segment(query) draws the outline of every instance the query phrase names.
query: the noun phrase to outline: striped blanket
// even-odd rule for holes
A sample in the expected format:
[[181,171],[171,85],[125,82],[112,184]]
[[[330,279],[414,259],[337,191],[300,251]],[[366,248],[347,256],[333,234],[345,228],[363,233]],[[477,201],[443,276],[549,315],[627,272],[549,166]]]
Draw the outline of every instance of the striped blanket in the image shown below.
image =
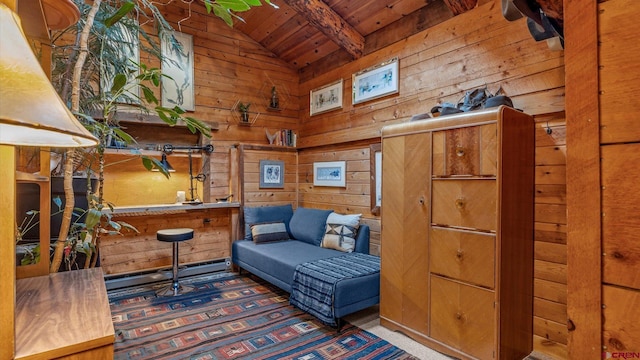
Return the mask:
[[297,266],[294,275],[290,297],[290,303],[300,309],[313,315],[330,326],[337,326],[337,320],[334,315],[334,294],[336,286],[340,281],[380,272],[380,258],[372,255],[357,253],[349,253],[341,256],[304,263]]

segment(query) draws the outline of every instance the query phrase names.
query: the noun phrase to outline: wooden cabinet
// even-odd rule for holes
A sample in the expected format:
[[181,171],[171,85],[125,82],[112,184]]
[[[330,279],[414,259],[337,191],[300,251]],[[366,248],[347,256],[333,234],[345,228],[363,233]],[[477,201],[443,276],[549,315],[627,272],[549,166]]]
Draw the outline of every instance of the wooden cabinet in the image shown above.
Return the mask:
[[533,229],[534,149],[534,123],[530,116],[510,108],[502,107],[427,120],[384,127],[382,133],[381,281],[380,317],[384,326],[401,331],[428,346],[456,357],[474,359],[521,359],[532,351],[533,330]]

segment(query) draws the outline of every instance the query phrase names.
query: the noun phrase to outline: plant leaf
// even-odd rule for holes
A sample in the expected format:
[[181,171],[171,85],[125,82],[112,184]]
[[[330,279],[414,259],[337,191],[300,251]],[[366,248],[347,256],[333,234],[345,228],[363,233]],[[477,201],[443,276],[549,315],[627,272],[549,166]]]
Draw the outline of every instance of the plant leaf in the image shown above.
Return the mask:
[[104,23],[106,27],[111,27],[125,16],[135,7],[135,3],[131,2],[132,1],[127,1],[110,17],[106,19],[105,19]]
[[92,229],[97,225],[99,224],[101,216],[102,216],[102,212],[96,209],[89,209],[87,212],[85,222],[86,226],[88,229]]
[[113,84],[110,90],[112,94],[116,94],[126,85],[127,81],[127,76],[121,73],[115,75],[113,82]]

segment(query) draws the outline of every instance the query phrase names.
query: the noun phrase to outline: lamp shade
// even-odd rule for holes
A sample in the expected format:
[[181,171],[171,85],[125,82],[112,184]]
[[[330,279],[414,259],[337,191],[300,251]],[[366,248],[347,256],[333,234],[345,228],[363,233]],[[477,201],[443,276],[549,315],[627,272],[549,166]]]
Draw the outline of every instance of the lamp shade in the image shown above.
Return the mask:
[[66,147],[85,147],[98,145],[98,141],[73,115],[56,92],[32,51],[21,27],[19,18],[5,4],[0,4],[0,33],[3,37],[0,41],[0,144],[31,146]]

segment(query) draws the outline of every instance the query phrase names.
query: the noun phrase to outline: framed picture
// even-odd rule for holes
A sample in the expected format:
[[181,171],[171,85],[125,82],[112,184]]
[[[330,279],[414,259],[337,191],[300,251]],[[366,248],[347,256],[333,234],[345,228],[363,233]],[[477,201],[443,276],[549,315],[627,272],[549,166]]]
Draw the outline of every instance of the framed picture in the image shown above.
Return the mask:
[[171,108],[178,106],[187,111],[195,111],[194,86],[194,63],[193,40],[192,35],[176,32],[163,32],[161,37],[162,69],[162,73],[170,77],[162,76],[162,106]]
[[370,169],[371,175],[370,182],[371,204],[371,213],[375,215],[380,215],[381,199],[382,164],[381,162],[382,160],[381,145],[382,144],[379,143],[370,145]]
[[284,188],[284,161],[260,160],[260,188]]
[[353,104],[357,104],[363,102],[399,92],[398,63],[397,57],[390,60],[356,73],[352,75],[353,93]]
[[317,114],[335,109],[342,108],[343,99],[343,80],[341,79],[335,82],[316,89],[311,90],[310,95],[310,115],[312,116]]
[[321,186],[344,187],[346,186],[346,161],[336,161],[334,162],[316,162],[313,164],[314,178],[314,186]]

